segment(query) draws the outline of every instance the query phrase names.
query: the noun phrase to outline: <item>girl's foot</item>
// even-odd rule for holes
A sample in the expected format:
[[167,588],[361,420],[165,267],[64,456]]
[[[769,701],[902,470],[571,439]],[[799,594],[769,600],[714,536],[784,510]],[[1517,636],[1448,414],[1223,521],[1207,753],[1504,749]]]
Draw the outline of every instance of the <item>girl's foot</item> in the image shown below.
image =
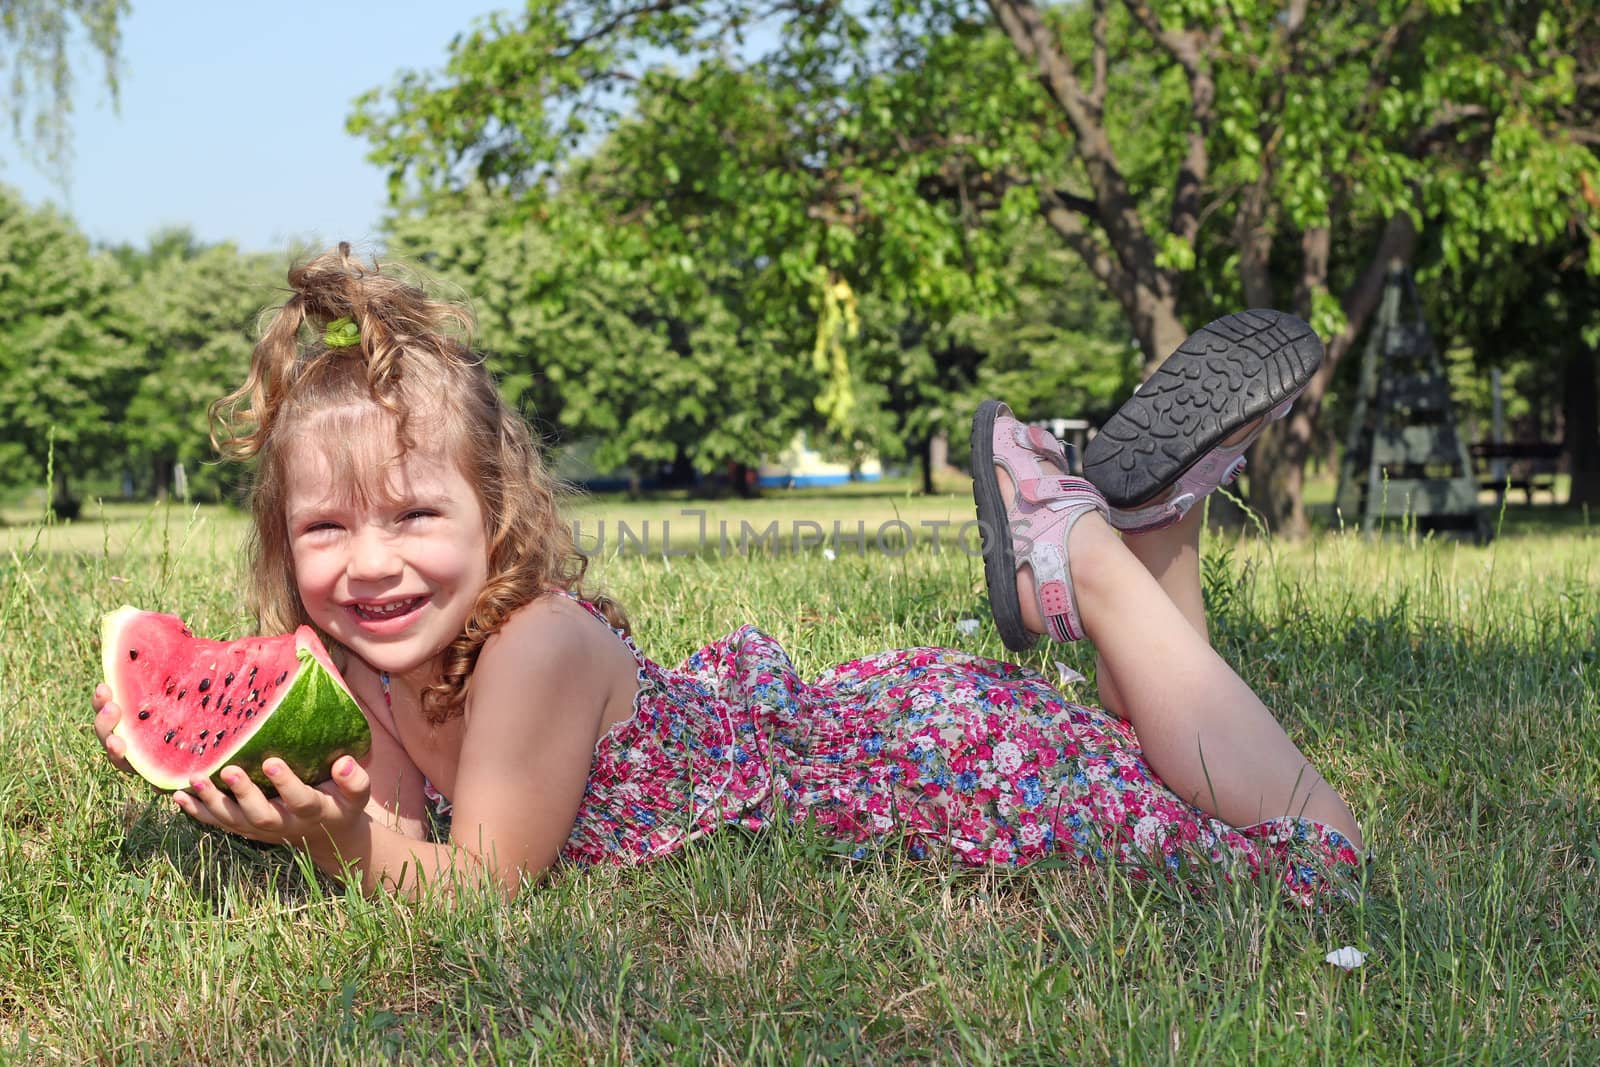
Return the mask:
[[1316,371],[1324,353],[1319,339],[1307,324],[1293,316],[1272,310],[1253,310],[1230,315],[1206,325],[1191,335],[1105,424],[1084,451],[1084,475],[1104,494],[1111,507],[1111,523],[1125,533],[1145,532],[1175,524],[1212,490],[1235,479],[1244,466],[1244,454],[1268,422],[1284,417]]
[[984,542],[985,572],[992,612],[1002,639],[1011,651],[1027,651],[1042,632],[1060,641],[1076,641],[1085,635],[1077,607],[1067,547],[1072,530],[1085,515],[1108,513],[1105,500],[1089,481],[1071,476],[1062,444],[1044,430],[1019,423],[1003,403],[989,400],[980,405],[972,427],[972,459],[975,501]]

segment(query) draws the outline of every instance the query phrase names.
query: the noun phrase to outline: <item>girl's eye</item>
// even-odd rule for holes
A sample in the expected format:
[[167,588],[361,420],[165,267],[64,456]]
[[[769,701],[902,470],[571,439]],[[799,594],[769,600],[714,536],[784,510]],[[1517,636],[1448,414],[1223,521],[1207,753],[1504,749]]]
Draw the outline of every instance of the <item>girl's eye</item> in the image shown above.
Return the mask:
[[336,530],[338,529],[337,524],[327,521],[312,523],[305,528],[305,533],[318,533]]
[[420,509],[407,510],[402,517],[403,521],[432,517],[437,513],[429,509]]

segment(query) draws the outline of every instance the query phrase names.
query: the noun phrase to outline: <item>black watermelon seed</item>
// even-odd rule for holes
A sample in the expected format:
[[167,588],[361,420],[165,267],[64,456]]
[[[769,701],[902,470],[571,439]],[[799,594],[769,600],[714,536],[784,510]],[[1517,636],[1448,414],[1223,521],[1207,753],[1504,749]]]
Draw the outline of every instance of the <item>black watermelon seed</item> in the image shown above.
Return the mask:
[[252,666],[249,673],[249,679],[253,681],[257,673],[257,667]]
[[169,730],[164,737],[164,742],[170,743],[175,735],[176,731],[174,730]]
[[170,678],[165,681],[164,694],[171,695],[175,687],[175,682]]
[[210,730],[201,730],[198,736],[200,739],[204,739],[208,734]]
[[231,685],[234,680],[235,676],[234,672],[230,672],[225,676],[224,683],[225,686]]
[[218,731],[213,740],[215,743],[220,743],[226,733],[226,728]]
[[202,697],[200,703],[200,707],[203,708],[207,707],[211,696],[207,695]]
[[258,690],[252,689],[249,694],[248,699],[252,702],[259,700],[259,694]]
[[276,684],[282,684],[287,677],[287,671],[284,671],[276,680]]
[[247,719],[252,718],[255,713],[255,709],[245,710],[244,717]]
[[182,688],[177,691],[176,698],[181,700],[185,695],[187,691],[187,688]]
[[130,649],[128,653],[130,660],[137,660],[138,656],[138,651],[135,649]]
[[141,721],[146,720],[150,717],[151,713],[149,710],[143,710],[138,713],[138,717]]
[[226,704],[222,710],[222,714],[226,715],[230,714],[233,707],[233,705],[231,701]]
[[204,693],[211,687],[211,679],[209,677],[201,679],[197,687],[199,692]]

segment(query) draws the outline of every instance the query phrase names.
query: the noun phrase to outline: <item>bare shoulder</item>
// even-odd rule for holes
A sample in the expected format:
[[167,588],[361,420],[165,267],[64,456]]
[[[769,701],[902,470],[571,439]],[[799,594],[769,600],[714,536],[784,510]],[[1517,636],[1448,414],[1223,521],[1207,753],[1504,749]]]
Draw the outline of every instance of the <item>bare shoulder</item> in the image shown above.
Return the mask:
[[485,643],[482,656],[512,654],[519,657],[532,654],[563,656],[590,654],[606,655],[618,642],[612,631],[581,606],[567,597],[548,595],[543,596],[516,610]]
[[610,628],[568,597],[546,595],[518,609],[485,643],[473,674],[473,689],[479,689],[484,682],[497,687],[508,684],[528,686],[536,690],[557,686],[567,698],[593,696],[606,704],[619,689],[632,688],[635,677],[633,656]]

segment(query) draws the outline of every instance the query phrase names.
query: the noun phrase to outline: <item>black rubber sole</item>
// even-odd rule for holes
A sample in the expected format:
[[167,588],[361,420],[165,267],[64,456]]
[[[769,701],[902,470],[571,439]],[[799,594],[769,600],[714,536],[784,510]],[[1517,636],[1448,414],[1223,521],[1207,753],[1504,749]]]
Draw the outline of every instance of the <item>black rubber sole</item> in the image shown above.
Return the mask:
[[1251,310],[1227,315],[1195,331],[1107,421],[1083,451],[1083,473],[1115,508],[1131,508],[1160,494],[1226,437],[1298,393],[1310,381],[1324,357],[1321,341],[1307,323],[1289,314],[1271,310]]
[[974,498],[983,546],[984,569],[991,611],[1000,637],[1008,649],[1017,652],[1030,650],[1037,642],[1038,635],[1030,633],[1023,622],[1016,582],[1017,567],[1006,510],[995,467],[993,443],[994,423],[1005,406],[997,400],[986,400],[979,407],[973,419],[971,438],[971,456]]

